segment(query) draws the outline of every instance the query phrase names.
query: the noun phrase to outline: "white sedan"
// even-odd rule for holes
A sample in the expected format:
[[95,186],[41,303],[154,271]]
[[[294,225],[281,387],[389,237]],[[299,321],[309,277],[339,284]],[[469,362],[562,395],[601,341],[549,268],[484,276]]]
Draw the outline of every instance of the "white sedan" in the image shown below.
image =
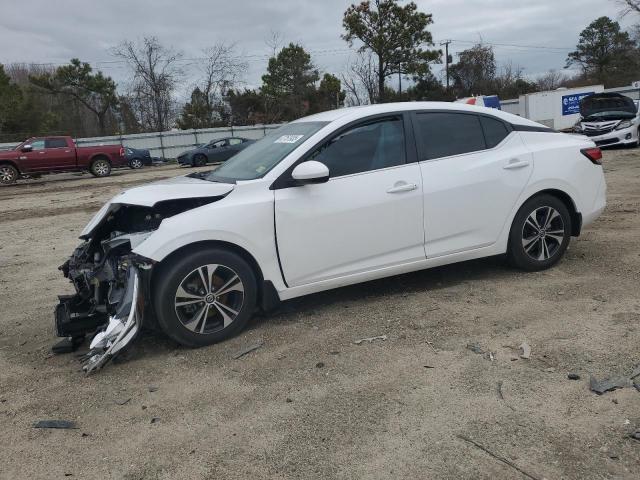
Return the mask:
[[61,269],[74,284],[77,295],[62,297],[56,312],[56,331],[75,347],[85,335],[95,332],[85,370],[90,371],[103,365],[135,337],[142,324],[155,325],[180,344],[196,347],[216,343],[240,331],[258,308],[271,309],[278,301],[365,281],[477,258],[505,254],[514,266],[527,271],[549,268],[561,259],[571,239],[604,210],[606,189],[599,149],[588,138],[557,133],[537,123],[497,110],[459,104],[426,102],[375,105],[324,112],[289,123],[250,146],[216,170],[133,188],[116,196],[98,212],[82,233],[83,242]]

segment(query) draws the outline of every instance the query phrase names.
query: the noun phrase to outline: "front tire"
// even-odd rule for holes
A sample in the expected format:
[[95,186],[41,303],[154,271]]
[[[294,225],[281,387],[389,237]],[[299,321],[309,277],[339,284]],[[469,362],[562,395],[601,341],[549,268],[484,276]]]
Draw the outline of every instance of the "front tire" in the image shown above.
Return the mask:
[[12,165],[8,164],[0,165],[0,184],[7,185],[15,183],[17,181],[19,174],[18,170]]
[[98,177],[106,177],[110,175],[111,171],[111,165],[109,161],[105,159],[100,158],[93,161],[90,166],[90,172],[93,176]]
[[254,312],[257,296],[257,285],[256,276],[249,264],[240,256],[230,251],[216,248],[209,248],[170,260],[167,264],[161,265],[154,274],[153,302],[159,325],[168,336],[180,344],[191,347],[199,347],[214,344],[233,336],[243,329]]
[[207,158],[205,155],[199,154],[194,156],[193,161],[193,165],[194,167],[198,167],[205,166],[207,163]]
[[513,221],[509,237],[508,258],[512,266],[528,271],[538,271],[552,267],[561,259],[569,244],[572,230],[571,216],[566,205],[555,196],[544,194],[530,199],[520,208]]

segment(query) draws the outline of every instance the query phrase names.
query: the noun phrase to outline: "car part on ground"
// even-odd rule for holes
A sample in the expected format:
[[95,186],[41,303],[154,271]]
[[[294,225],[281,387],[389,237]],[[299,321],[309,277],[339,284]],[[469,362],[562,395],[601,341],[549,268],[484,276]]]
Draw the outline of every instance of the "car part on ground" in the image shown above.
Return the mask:
[[606,204],[606,190],[599,149],[585,137],[561,134],[522,118],[496,110],[449,103],[397,103],[326,112],[282,126],[214,170],[125,190],[100,209],[80,235],[84,242],[62,268],[77,290],[76,296],[60,299],[58,333],[72,338],[98,331],[92,342],[87,370],[95,370],[124,348],[147,322],[155,322],[169,337],[187,346],[209,345],[229,337],[244,327],[256,307],[329,289],[456,262],[506,254],[515,266],[532,271],[548,268],[560,260],[571,238],[599,216]]

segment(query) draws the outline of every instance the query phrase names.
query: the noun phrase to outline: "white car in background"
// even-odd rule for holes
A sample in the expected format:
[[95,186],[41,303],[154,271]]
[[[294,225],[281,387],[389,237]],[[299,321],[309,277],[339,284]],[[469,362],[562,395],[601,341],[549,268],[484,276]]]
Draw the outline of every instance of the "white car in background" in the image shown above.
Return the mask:
[[329,111],[288,123],[242,151],[218,169],[134,188],[117,195],[100,210],[82,232],[83,242],[61,269],[73,283],[78,294],[64,297],[55,311],[58,336],[70,337],[74,345],[85,335],[95,332],[85,369],[89,372],[103,365],[135,337],[142,324],[156,325],[178,343],[193,347],[213,344],[239,332],[258,308],[267,310],[282,300],[375,279],[482,257],[506,254],[513,265],[528,272],[549,268],[561,259],[571,239],[596,218],[605,207],[605,185],[599,148],[584,137],[557,133],[537,123],[498,110],[461,104],[420,102],[375,105]]
[[598,93],[583,98],[580,103],[580,110],[581,118],[574,129],[575,133],[580,133],[589,137],[599,147],[616,146],[634,146],[639,144],[640,136],[640,113],[638,109],[638,103],[626,96],[615,93]]

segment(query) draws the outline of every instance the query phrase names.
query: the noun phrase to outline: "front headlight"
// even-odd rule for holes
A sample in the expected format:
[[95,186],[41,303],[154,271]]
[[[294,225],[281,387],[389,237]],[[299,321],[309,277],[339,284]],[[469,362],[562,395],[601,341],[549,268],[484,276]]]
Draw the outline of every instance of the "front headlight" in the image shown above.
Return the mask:
[[620,122],[615,128],[615,130],[620,130],[631,127],[633,125],[632,121],[628,120],[627,120]]
[[582,133],[583,129],[582,128],[581,121],[578,121],[573,127],[573,131],[576,133]]

